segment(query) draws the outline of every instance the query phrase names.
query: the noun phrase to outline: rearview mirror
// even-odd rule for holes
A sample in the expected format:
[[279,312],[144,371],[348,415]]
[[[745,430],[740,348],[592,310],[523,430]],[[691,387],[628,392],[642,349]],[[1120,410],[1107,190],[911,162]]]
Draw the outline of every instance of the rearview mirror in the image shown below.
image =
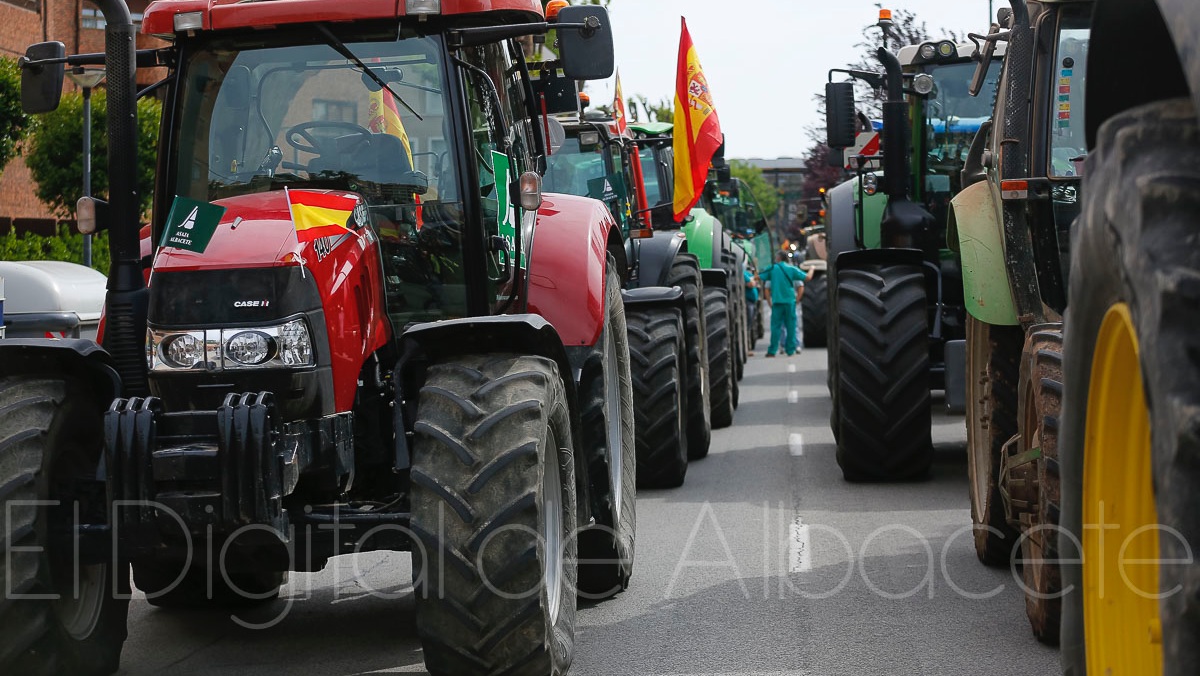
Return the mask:
[[244,110],[248,108],[250,99],[250,84],[251,76],[249,68],[243,65],[235,65],[230,70],[222,86],[222,90],[225,96],[223,103],[230,108],[236,110]]
[[[39,61],[59,59],[65,59],[65,45],[61,42],[45,42],[32,45],[28,48],[26,54],[19,62],[22,72],[21,99],[24,112],[34,114],[50,112],[56,109],[60,102],[65,74],[65,61],[46,65],[35,65]],[[36,62],[32,66],[29,62]]]
[[855,143],[857,131],[857,119],[855,108],[854,86],[852,82],[843,82],[835,83],[831,82],[826,85],[827,130],[827,146],[836,149],[842,149],[852,147]]
[[597,80],[612,77],[615,67],[615,61],[612,30],[607,10],[601,6],[566,6],[558,13],[557,24],[581,24],[580,28],[559,28],[557,32],[560,48],[562,67],[566,77],[575,80]]
[[995,55],[997,41],[1007,38],[1007,34],[1001,35],[999,24],[992,24],[991,29],[987,37],[970,34],[969,38],[976,43],[977,49],[973,57],[978,61],[976,69],[969,86],[968,93],[973,97],[978,96],[985,84],[992,60]]

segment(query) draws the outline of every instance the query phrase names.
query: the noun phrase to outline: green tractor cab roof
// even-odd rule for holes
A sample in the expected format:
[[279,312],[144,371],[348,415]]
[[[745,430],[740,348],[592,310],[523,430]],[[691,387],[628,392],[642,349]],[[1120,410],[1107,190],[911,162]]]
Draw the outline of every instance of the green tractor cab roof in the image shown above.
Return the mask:
[[648,122],[640,123],[629,124],[630,129],[640,134],[647,136],[665,136],[670,134],[673,130],[674,125],[672,123],[660,122]]

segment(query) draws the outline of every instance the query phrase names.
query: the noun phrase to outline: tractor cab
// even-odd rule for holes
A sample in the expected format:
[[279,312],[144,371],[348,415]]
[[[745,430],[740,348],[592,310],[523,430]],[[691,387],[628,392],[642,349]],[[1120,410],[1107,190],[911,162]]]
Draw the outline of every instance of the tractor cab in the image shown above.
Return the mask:
[[627,239],[641,235],[649,227],[642,224],[643,218],[638,212],[638,198],[639,184],[634,174],[633,159],[636,149],[630,137],[617,133],[614,128],[616,122],[606,117],[590,114],[581,118],[571,115],[558,117],[565,130],[565,141],[548,159],[543,188],[547,193],[559,193],[590,197],[604,202],[621,227],[623,236]]

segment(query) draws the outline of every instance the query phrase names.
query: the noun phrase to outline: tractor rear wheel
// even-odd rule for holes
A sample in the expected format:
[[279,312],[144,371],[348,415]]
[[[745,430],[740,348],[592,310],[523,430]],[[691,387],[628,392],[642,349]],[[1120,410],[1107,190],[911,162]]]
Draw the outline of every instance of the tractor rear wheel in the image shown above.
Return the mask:
[[988,325],[968,315],[966,330],[967,409],[966,413],[968,485],[974,531],[974,543],[977,556],[982,563],[991,566],[1009,566],[1013,548],[1017,545],[1018,533],[1008,522],[1000,486],[1001,466],[1005,445],[1017,434],[1018,384],[1020,373],[1020,358],[1024,335],[1021,327]]
[[1195,246],[1200,199],[1200,131],[1191,99],[1178,99],[1137,107],[1116,115],[1102,125],[1084,171],[1083,210],[1075,225],[1064,346],[1064,391],[1060,435],[1062,498],[1060,545],[1064,587],[1080,590],[1063,598],[1062,644],[1064,672],[1078,674],[1192,674],[1200,660],[1200,574],[1192,550],[1200,540],[1200,337],[1196,331],[1200,301],[1200,247]]
[[[77,487],[93,479],[101,457],[102,403],[95,401],[87,384],[61,375],[34,375],[0,376],[0,497],[8,508],[8,522],[0,544],[6,589],[0,601],[0,673],[41,675],[60,674],[106,675],[116,671],[125,639],[129,589],[127,564],[118,561],[76,568],[73,549],[49,534],[72,528],[76,507],[80,514],[107,513],[101,488],[96,505],[76,493]],[[38,506],[38,501],[59,501],[59,506]]]
[[825,347],[827,343],[828,297],[828,283],[826,274],[822,272],[813,277],[805,283],[805,290],[801,300],[801,318],[803,330],[804,347],[818,348]]
[[[734,372],[734,356],[730,341],[729,303],[728,290],[723,288],[710,287],[704,289],[703,295],[706,320],[707,340],[711,391],[711,420],[713,429],[723,428],[732,425],[735,406],[733,400]],[[707,448],[704,454],[693,453],[692,459],[704,457],[707,453]]]
[[607,598],[626,589],[632,574],[635,544],[636,469],[635,420],[627,317],[621,293],[621,280],[611,256],[607,268],[605,305],[606,321],[598,347],[599,368],[593,368],[579,390],[583,439],[580,445],[588,464],[594,494],[608,509],[597,517],[597,525],[579,532],[579,592],[589,599]]
[[685,306],[684,320],[685,324],[687,409],[687,443],[690,458],[703,457],[707,455],[711,441],[710,379],[705,316],[702,293],[703,288],[699,264],[694,254],[676,254],[668,273],[667,286],[678,286],[682,290]]
[[837,411],[834,423],[838,427],[836,457],[846,479],[850,481],[915,479],[927,475],[933,460],[929,374],[928,322],[924,273],[919,266],[904,264],[875,264],[839,271],[839,309],[834,382]]
[[634,390],[638,485],[649,488],[673,488],[684,484],[688,462],[688,449],[685,425],[686,392],[682,376],[686,371],[686,351],[683,335],[683,320],[680,312],[672,308],[650,308],[645,310],[633,309],[627,313]]
[[413,557],[417,623],[428,671],[439,676],[459,676],[501,673],[535,676],[566,672],[572,660],[577,601],[576,490],[574,446],[566,391],[556,362],[547,358],[509,354],[467,355],[431,366],[420,394],[412,468],[411,529],[416,535]]

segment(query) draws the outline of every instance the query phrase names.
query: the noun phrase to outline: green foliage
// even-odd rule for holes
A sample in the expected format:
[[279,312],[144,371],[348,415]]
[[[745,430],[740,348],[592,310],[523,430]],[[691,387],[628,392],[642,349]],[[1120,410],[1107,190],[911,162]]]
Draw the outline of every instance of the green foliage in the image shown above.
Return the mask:
[[[35,260],[50,260],[83,263],[83,235],[70,231],[65,225],[59,227],[57,236],[49,237],[28,233],[18,237],[13,230],[0,237],[0,260],[16,261]],[[93,236],[93,268],[107,275],[110,262],[107,233],[103,232]]]
[[[651,103],[646,96],[639,94],[627,101],[632,115],[636,116],[639,121],[674,123],[674,100],[669,98],[664,98],[656,103]],[[640,108],[641,113],[636,112]],[[643,114],[646,119],[642,120]]]
[[20,100],[20,71],[16,61],[0,56],[0,172],[18,152],[17,146],[27,133],[30,125],[30,118],[22,110]]
[[[25,152],[25,160],[37,185],[36,193],[39,199],[52,206],[59,215],[73,217],[77,200],[82,194],[83,97],[79,92],[65,93],[57,110],[39,117]],[[157,159],[158,127],[162,106],[156,99],[146,98],[138,102],[137,188],[142,212],[149,209],[152,197]],[[107,109],[105,91],[97,89],[91,95],[92,119],[92,193],[106,199],[108,192],[108,173],[107,169],[108,139],[106,131]]]
[[733,176],[742,180],[748,185],[763,211],[769,221],[773,221],[778,211],[781,200],[781,196],[776,187],[768,182],[764,177],[763,171],[759,168],[740,160],[732,160],[730,164],[731,172]]

